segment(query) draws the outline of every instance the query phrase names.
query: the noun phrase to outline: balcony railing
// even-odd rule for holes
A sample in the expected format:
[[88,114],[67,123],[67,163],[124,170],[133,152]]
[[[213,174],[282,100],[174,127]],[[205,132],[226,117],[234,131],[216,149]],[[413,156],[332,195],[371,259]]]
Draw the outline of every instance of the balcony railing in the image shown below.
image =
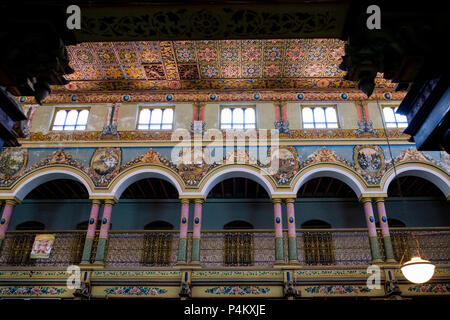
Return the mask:
[[[7,233],[0,252],[0,266],[16,266],[57,267],[80,263],[85,239],[85,231],[11,231]],[[271,266],[275,261],[275,251],[274,232],[270,230],[211,230],[202,232],[200,256],[201,264],[205,267],[222,267]],[[298,258],[301,265],[367,265],[371,263],[371,257],[367,229],[297,229],[297,242]],[[150,267],[167,267],[176,264],[179,238],[178,231],[114,231],[110,232],[105,258],[105,266]],[[391,228],[391,236],[395,259],[399,262],[404,255],[404,262],[416,254],[416,242],[410,234],[415,233],[422,257],[436,264],[450,264],[450,228]],[[36,234],[55,234],[55,240],[49,259],[30,259],[30,253]],[[187,253],[189,263],[193,235],[189,232]],[[286,262],[288,255],[287,235],[284,231],[284,247]],[[379,239],[381,253],[384,259],[384,245],[380,234]],[[95,244],[93,248],[92,261],[95,256]]]

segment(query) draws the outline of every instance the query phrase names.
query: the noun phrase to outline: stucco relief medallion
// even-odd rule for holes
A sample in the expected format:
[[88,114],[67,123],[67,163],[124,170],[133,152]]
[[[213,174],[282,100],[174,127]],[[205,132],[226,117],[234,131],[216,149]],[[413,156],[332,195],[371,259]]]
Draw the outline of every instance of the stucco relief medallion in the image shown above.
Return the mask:
[[379,146],[371,145],[356,145],[354,149],[353,155],[356,171],[364,177],[366,181],[372,184],[377,184],[382,176],[385,172],[386,168],[384,155],[382,150]]
[[[269,170],[274,171],[277,167],[277,171],[273,172],[273,176],[277,181],[278,184],[286,184],[290,183],[291,179],[298,173],[299,169],[299,165],[298,156],[295,147],[281,147],[276,151],[274,153],[272,148],[269,149],[270,166]],[[278,163],[274,162],[278,160]]]
[[112,177],[116,175],[119,170],[120,166],[121,158],[121,152],[120,148],[98,148],[93,155],[91,159],[90,170],[90,174],[96,184],[102,185],[109,181]]
[[0,179],[5,180],[9,180],[18,175],[22,171],[26,164],[27,160],[27,150],[20,148],[6,148],[0,155]]

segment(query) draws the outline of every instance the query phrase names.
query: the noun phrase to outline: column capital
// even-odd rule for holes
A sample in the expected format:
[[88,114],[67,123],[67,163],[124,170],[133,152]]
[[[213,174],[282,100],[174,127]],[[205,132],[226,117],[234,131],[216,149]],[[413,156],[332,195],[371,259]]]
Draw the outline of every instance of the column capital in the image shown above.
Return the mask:
[[181,204],[189,204],[190,203],[190,199],[186,198],[181,198],[180,200]]
[[385,202],[385,201],[387,197],[378,197],[374,198],[374,201],[375,203],[380,202]]
[[103,202],[99,199],[92,199],[92,204],[97,204],[99,205]]
[[205,201],[203,199],[197,198],[198,199],[194,199],[193,202],[196,204],[203,204]]
[[118,203],[119,202],[115,199],[105,199],[104,202],[104,204],[108,204],[113,205]]
[[14,197],[10,197],[12,198],[4,198],[0,199],[0,202],[4,202],[6,204],[12,205],[14,206],[21,203],[21,202],[18,198]]
[[379,193],[376,192],[372,193],[363,193],[360,195],[358,200],[361,202],[365,202],[362,200],[365,198],[370,198],[372,202],[373,201],[377,198],[386,198],[388,197],[387,193]]
[[114,196],[105,196],[97,195],[93,195],[88,198],[93,201],[95,200],[99,200],[101,202],[106,203],[106,201],[110,201],[115,202],[112,204],[114,204],[118,203],[118,199]]
[[283,202],[282,201],[282,199],[278,198],[273,198],[271,199],[274,204],[279,203]]
[[297,198],[286,198],[285,201],[287,203],[295,203],[296,199]]
[[372,198],[370,197],[360,197],[359,200],[361,203],[365,203],[368,202],[372,203]]

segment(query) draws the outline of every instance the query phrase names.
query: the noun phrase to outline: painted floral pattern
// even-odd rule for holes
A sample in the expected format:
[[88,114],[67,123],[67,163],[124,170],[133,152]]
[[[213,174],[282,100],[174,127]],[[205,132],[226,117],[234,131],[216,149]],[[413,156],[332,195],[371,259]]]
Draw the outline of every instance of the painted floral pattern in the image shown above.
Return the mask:
[[49,295],[54,296],[62,294],[68,291],[63,288],[52,287],[42,286],[22,286],[20,287],[12,287],[0,288],[0,296],[16,296],[20,295],[29,296],[38,296]]
[[305,291],[312,294],[322,294],[339,295],[353,293],[366,293],[371,291],[372,290],[367,287],[363,286],[339,285],[334,286],[330,285],[326,285],[324,286],[315,286],[307,287],[306,286]]
[[141,287],[136,286],[132,287],[114,287],[105,289],[104,291],[106,294],[115,295],[123,295],[136,296],[149,295],[154,296],[163,294],[167,292],[167,290],[165,289],[154,287]]
[[205,293],[220,295],[234,295],[232,296],[241,295],[256,295],[267,294],[270,290],[271,289],[266,287],[252,286],[219,286],[221,287],[216,287],[205,289]]
[[449,293],[450,291],[450,284],[426,284],[424,285],[418,285],[409,287],[408,290],[409,292],[426,293]]

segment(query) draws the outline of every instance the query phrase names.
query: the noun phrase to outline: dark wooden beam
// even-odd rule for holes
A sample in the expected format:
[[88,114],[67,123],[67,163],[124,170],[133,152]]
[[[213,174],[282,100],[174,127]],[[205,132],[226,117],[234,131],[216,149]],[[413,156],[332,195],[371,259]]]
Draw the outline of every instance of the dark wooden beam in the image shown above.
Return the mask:
[[134,184],[135,186],[139,191],[144,198],[147,197],[147,196],[143,189],[142,190],[141,182],[142,184],[142,180],[138,180],[140,181],[136,181]]
[[316,196],[317,194],[318,189],[319,191],[319,187],[321,183],[322,179],[322,177],[321,177],[317,179],[317,183],[315,188],[314,191],[313,196]]
[[147,182],[149,186],[152,191],[152,194],[156,195],[156,192],[152,182],[151,179],[146,179]]
[[339,197],[339,194],[344,185],[344,182],[340,181],[340,184],[336,192],[336,196]]
[[330,181],[327,187],[325,192],[325,196],[327,196],[332,185],[334,181],[334,179],[332,178],[330,178]]
[[309,181],[308,181],[302,186],[302,190],[301,197],[304,197],[304,195],[306,191],[307,187],[309,183]]
[[163,190],[163,192],[166,198],[169,198],[168,193],[167,191],[164,183],[163,180],[159,180],[161,186]]
[[248,192],[247,194],[248,188],[248,179],[243,179],[245,180],[244,184],[245,182],[244,189],[244,198],[247,198]]

